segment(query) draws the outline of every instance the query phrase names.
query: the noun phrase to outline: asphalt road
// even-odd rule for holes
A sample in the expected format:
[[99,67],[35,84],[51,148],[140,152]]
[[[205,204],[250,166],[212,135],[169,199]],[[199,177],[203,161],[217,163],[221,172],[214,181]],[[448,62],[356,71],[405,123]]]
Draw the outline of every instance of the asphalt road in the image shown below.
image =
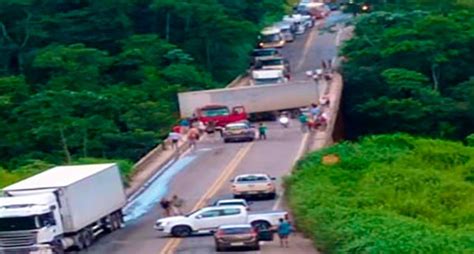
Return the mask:
[[[211,236],[197,236],[179,240],[169,237],[163,237],[153,230],[154,221],[161,216],[161,212],[157,204],[162,193],[168,196],[176,194],[185,199],[185,211],[189,211],[199,204],[209,203],[216,199],[231,197],[229,180],[239,174],[257,172],[267,173],[273,176],[277,177],[278,191],[281,192],[281,177],[290,171],[305,136],[301,133],[297,122],[293,121],[289,128],[284,128],[273,122],[267,123],[269,130],[267,140],[247,143],[235,143],[225,144],[217,137],[205,137],[198,145],[196,149],[184,154],[175,164],[170,166],[144,196],[131,207],[126,227],[112,234],[104,236],[89,249],[80,253],[103,254],[107,253],[122,254],[181,253],[214,253],[214,244]],[[320,34],[315,27],[311,32],[301,36],[282,50],[284,55],[290,60],[293,80],[306,80],[305,71],[320,67],[322,59],[329,60],[336,56],[337,51],[335,46],[336,34]],[[276,209],[279,205],[279,199],[254,201],[250,208],[254,211],[260,211]],[[341,19],[339,14],[333,15],[326,22]],[[261,251],[265,250],[264,244]]]

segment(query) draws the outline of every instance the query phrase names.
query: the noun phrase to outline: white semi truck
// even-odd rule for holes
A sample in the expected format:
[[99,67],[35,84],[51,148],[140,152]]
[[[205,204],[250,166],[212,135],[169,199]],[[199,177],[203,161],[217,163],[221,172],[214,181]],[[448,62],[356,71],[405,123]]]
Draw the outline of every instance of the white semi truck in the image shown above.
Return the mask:
[[9,186],[2,190],[3,197],[0,197],[0,253],[37,253],[41,250],[50,249],[54,253],[61,253],[70,246],[80,250],[86,248],[92,244],[96,236],[102,232],[110,232],[121,228],[123,222],[122,217],[122,208],[126,203],[126,197],[119,169],[116,164],[91,164],[93,165],[58,166]]

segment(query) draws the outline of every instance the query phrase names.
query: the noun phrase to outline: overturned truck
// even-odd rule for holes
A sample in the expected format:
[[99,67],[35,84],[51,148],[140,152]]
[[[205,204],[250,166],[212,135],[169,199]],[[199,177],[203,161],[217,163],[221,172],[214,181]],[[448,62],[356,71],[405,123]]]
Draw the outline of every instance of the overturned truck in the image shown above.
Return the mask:
[[318,101],[320,92],[319,85],[311,81],[297,82],[293,81],[285,84],[280,84],[256,86],[249,86],[230,88],[206,90],[180,93],[178,94],[180,113],[182,117],[191,117],[196,109],[208,105],[225,105],[229,107],[243,106],[249,115],[251,120],[255,121],[260,120],[275,120],[281,111],[298,112],[299,108],[307,106]]

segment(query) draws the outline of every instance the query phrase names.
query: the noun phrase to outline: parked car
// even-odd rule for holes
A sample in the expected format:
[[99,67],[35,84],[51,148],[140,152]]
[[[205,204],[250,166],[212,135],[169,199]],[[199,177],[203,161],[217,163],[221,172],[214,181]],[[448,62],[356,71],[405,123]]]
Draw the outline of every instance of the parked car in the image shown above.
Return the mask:
[[158,219],[155,223],[154,229],[165,234],[170,234],[176,237],[185,237],[199,233],[213,233],[219,227],[223,225],[236,224],[249,224],[258,229],[268,229],[278,225],[279,219],[288,217],[288,213],[284,211],[274,211],[252,212],[248,212],[245,207],[239,205],[235,206],[205,207],[183,216],[175,216]]
[[252,250],[260,250],[260,246],[259,242],[258,233],[256,229],[249,224],[238,224],[236,225],[227,225],[219,227],[214,235],[215,247],[216,252],[224,251],[230,248],[241,247],[249,248]]
[[283,21],[276,23],[275,26],[280,28],[280,32],[281,32],[284,38],[287,42],[293,42],[295,37],[294,34],[295,28],[293,24],[294,23]]
[[250,203],[249,203],[244,199],[221,199],[223,200],[218,200],[213,203],[213,206],[230,206],[239,205],[244,206],[249,212],[250,208]]
[[235,123],[227,124],[224,129],[222,133],[222,137],[224,142],[226,143],[232,141],[238,141],[242,140],[247,141],[252,141],[254,140],[256,136],[256,131],[254,127],[249,124],[245,122],[239,122]]
[[271,177],[267,174],[246,174],[242,175],[237,175],[235,178],[231,180],[232,186],[232,191],[234,198],[237,198],[249,196],[267,196],[273,200],[276,196],[276,187],[274,183],[275,177]]
[[267,69],[265,70],[253,70],[251,73],[252,80],[251,78],[250,82],[251,86],[270,85],[280,84],[284,84],[288,82],[288,78],[284,74],[283,70],[273,69]]

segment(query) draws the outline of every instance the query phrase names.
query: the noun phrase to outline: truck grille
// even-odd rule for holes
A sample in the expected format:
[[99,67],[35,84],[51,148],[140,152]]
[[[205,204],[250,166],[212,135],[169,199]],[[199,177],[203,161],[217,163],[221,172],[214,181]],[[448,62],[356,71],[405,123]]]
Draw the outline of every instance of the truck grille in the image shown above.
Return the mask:
[[35,245],[37,242],[37,232],[35,231],[12,231],[10,232],[0,232],[0,248],[16,247],[29,246]]

